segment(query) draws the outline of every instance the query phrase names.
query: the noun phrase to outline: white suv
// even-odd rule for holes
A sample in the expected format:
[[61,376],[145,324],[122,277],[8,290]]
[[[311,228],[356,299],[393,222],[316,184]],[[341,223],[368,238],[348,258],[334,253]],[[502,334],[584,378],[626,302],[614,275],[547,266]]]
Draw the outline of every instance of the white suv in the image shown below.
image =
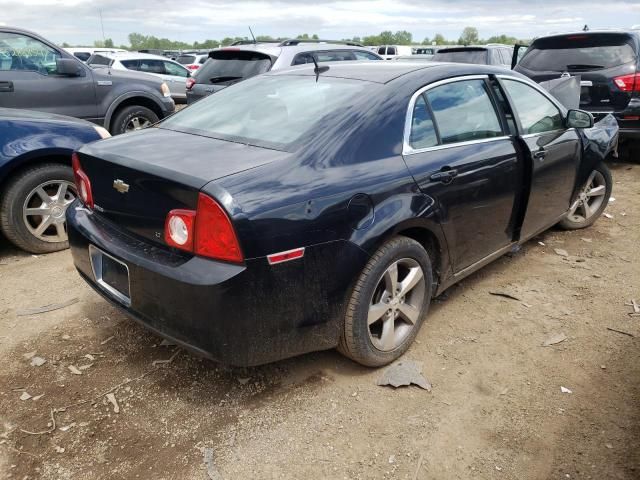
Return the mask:
[[92,67],[107,67],[117,70],[132,70],[150,74],[158,77],[165,81],[169,87],[171,95],[175,102],[183,104],[186,100],[186,81],[190,76],[189,70],[177,62],[162,56],[150,54],[134,52],[121,52],[109,53],[102,52],[93,54],[87,61],[87,64]]

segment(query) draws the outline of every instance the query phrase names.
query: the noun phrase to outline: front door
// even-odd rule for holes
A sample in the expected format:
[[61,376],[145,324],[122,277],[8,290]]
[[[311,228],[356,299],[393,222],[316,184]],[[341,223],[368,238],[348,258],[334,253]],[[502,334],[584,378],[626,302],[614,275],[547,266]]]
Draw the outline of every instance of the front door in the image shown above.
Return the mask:
[[30,36],[18,33],[0,32],[0,107],[31,109],[81,118],[95,119],[97,115],[94,83],[90,69],[73,57],[78,63],[81,70],[81,76],[58,75],[56,62],[62,55],[58,50]]
[[513,138],[509,136],[494,103],[486,78],[454,79],[442,85],[427,88],[414,99],[412,119],[405,140],[404,159],[422,191],[437,201],[441,212],[441,221],[448,245],[454,272],[459,272],[510,244],[513,239],[519,193],[522,183],[522,164],[516,151]]
[[527,239],[554,224],[570,207],[581,155],[581,143],[577,132],[573,129],[566,129],[564,115],[560,108],[544,94],[532,86],[519,80],[503,78],[500,82],[504,89],[514,112],[521,140],[524,145],[529,162],[530,191],[520,235],[521,239]]

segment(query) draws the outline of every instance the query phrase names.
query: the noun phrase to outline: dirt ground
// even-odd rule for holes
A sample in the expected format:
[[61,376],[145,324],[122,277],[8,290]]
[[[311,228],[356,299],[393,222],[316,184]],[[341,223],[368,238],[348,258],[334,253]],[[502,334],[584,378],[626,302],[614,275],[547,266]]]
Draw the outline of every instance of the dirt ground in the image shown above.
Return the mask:
[[[640,317],[631,317],[630,298],[640,299],[640,165],[618,164],[613,166],[615,199],[606,210],[613,218],[602,217],[591,229],[569,232],[553,230],[526,244],[519,253],[502,258],[439,297],[407,358],[424,363],[423,373],[434,384],[431,394],[414,386],[395,390],[374,384],[382,371],[360,367],[332,351],[313,354],[257,368],[237,369],[220,366],[166,345],[105,302],[77,277],[68,251],[39,257],[21,253],[0,241],[0,477],[14,479],[320,479],[566,479],[640,479]],[[76,299],[78,303],[44,314],[19,315],[25,309]],[[547,348],[540,345],[555,334],[566,334],[566,340]],[[488,292],[507,292],[520,300],[494,296]],[[119,413],[104,395],[114,393]],[[173,358],[171,362],[154,366],[152,361]],[[568,257],[557,254],[555,249],[566,250]],[[37,356],[47,361],[35,367]],[[20,400],[26,391],[33,398]]]

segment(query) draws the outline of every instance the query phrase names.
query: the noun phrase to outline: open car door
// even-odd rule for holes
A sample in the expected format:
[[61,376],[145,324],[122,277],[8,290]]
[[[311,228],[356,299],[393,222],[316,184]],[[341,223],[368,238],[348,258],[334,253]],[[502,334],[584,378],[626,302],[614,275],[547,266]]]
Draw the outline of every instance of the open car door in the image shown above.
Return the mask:
[[514,69],[518,62],[519,62],[526,52],[529,46],[530,45],[516,44],[515,43],[512,59],[511,65],[511,69]]

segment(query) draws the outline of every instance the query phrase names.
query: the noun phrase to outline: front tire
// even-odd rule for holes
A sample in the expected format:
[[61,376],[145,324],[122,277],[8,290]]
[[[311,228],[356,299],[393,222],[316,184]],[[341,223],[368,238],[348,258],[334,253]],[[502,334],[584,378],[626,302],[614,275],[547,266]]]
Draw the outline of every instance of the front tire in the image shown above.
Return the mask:
[[562,229],[572,230],[585,228],[590,226],[598,219],[605,209],[608,204],[611,195],[613,182],[609,168],[601,161],[594,169],[589,176],[585,184],[578,193],[578,195],[566,217],[558,224]]
[[409,347],[415,338],[427,313],[432,294],[433,282],[431,261],[427,252],[421,244],[410,238],[399,236],[385,243],[371,258],[363,270],[354,287],[346,311],[342,336],[338,349],[342,354],[363,365],[374,367],[385,365],[399,358]]
[[47,163],[29,167],[10,180],[0,198],[0,227],[7,239],[19,248],[35,254],[48,253],[68,248],[68,243],[65,219],[66,210],[76,197],[72,170],[69,166],[52,163]]
[[159,120],[158,116],[150,109],[142,106],[127,106],[118,111],[113,120],[111,130],[113,135],[116,135],[133,131],[148,127]]

